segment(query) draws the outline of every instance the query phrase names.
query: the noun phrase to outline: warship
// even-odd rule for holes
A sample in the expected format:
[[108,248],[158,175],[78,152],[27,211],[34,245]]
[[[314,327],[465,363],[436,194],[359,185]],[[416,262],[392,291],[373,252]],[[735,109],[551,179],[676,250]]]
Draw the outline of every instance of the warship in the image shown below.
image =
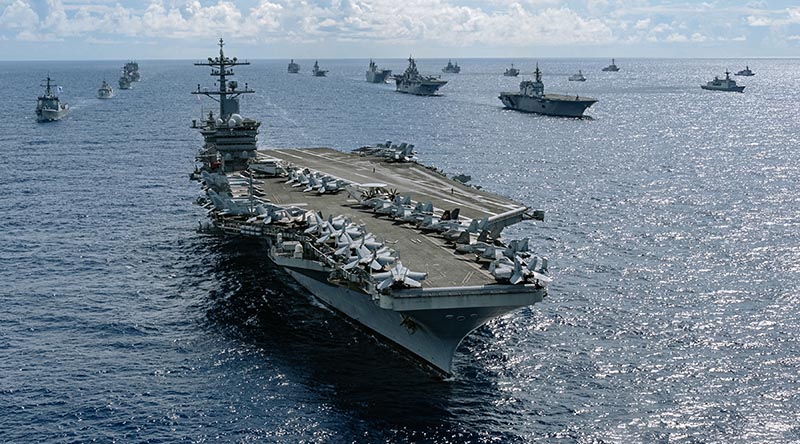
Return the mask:
[[60,90],[61,88],[55,84],[51,84],[51,78],[48,76],[42,86],[46,88],[43,95],[38,97],[37,102],[36,111],[37,121],[42,122],[57,121],[67,116],[69,109],[68,104],[60,102],[58,95],[54,91],[54,89]]
[[725,73],[725,78],[721,79],[717,76],[711,81],[707,82],[707,84],[701,85],[701,89],[717,91],[736,92],[743,92],[746,86],[737,86],[736,81],[730,78],[730,72],[726,70]]
[[434,76],[422,76],[418,71],[415,60],[409,56],[409,65],[403,74],[394,76],[396,83],[396,91],[409,94],[430,96],[435,95],[439,88],[448,83],[446,81]]
[[527,219],[543,220],[543,212],[448,178],[439,171],[419,164],[413,145],[385,143],[344,152],[326,148],[284,148],[257,151],[254,138],[239,148],[250,162],[237,163],[235,168],[224,161],[221,149],[209,155],[220,139],[211,130],[231,131],[228,125],[239,125],[238,93],[243,92],[229,87],[233,66],[247,64],[225,57],[221,39],[219,57],[195,65],[210,66],[221,90],[194,92],[218,97],[220,107],[216,121],[210,116],[200,127],[205,143],[197,159],[201,163],[196,177],[203,182],[207,194],[203,202],[211,219],[200,227],[204,231],[251,238],[271,264],[288,275],[320,301],[348,319],[376,334],[377,338],[441,376],[453,375],[452,358],[460,342],[471,332],[491,320],[544,300],[550,278],[547,259],[532,253],[529,239],[505,240],[500,236],[504,228]]
[[615,59],[612,58],[611,64],[609,66],[602,68],[602,71],[607,72],[615,72],[619,71],[619,69],[615,63]]
[[98,98],[103,99],[107,99],[112,98],[114,94],[113,89],[109,83],[105,80],[104,79],[101,86],[98,90]]
[[328,71],[329,70],[323,70],[319,68],[319,66],[318,61],[315,61],[312,71],[312,75],[316,77],[325,77]]
[[132,87],[132,82],[125,72],[123,70],[123,72],[118,81],[119,87],[120,89],[124,90],[131,89]]
[[553,116],[570,117],[582,117],[585,110],[598,101],[592,98],[576,96],[569,96],[557,94],[545,94],[543,84],[541,80],[541,72],[537,64],[534,73],[534,80],[525,80],[520,82],[520,92],[501,92],[499,98],[506,108],[524,112],[536,113]]
[[454,74],[460,73],[461,69],[457,62],[454,64],[449,60],[448,59],[448,64],[442,70],[443,73],[456,73]]
[[296,63],[295,63],[293,59],[291,59],[288,65],[288,73],[299,73],[300,69],[300,65]]
[[571,81],[578,81],[583,82],[587,80],[580,69],[577,73],[570,76],[569,76],[568,80]]
[[746,68],[743,70],[738,71],[735,75],[738,76],[753,76],[756,74],[749,68],[750,67],[746,65]]
[[387,79],[391,76],[391,70],[379,69],[372,59],[370,60],[369,67],[366,73],[366,81],[372,83],[385,83]]
[[506,69],[503,75],[505,76],[514,77],[518,76],[520,71],[518,70],[520,69],[515,68],[513,64],[511,64],[511,67]]
[[132,82],[138,82],[140,79],[139,66],[137,62],[133,61],[130,61],[125,64],[123,69],[125,74],[130,80]]

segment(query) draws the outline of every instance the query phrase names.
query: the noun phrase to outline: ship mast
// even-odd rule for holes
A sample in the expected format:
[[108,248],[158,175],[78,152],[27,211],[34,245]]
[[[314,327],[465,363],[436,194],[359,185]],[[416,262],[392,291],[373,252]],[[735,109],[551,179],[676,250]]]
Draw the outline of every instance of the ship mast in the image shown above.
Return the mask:
[[231,116],[239,112],[238,97],[242,94],[253,93],[256,91],[249,89],[247,82],[244,89],[239,89],[236,81],[228,81],[227,77],[235,75],[231,67],[243,65],[249,65],[250,63],[246,61],[239,61],[236,57],[230,58],[225,57],[223,50],[224,43],[221,37],[218,44],[220,48],[218,57],[214,58],[209,57],[206,62],[198,62],[193,65],[198,66],[208,66],[212,68],[211,75],[218,78],[217,82],[219,86],[218,91],[201,90],[200,84],[197,85],[197,90],[191,94],[204,95],[220,103],[219,117],[226,123]]

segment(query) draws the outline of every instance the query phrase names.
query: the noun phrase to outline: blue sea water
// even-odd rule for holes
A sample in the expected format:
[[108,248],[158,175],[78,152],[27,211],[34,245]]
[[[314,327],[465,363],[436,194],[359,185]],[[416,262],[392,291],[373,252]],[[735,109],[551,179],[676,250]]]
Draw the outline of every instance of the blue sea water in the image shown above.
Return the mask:
[[[260,147],[328,146],[345,150],[389,139],[417,144],[422,161],[451,173],[470,173],[474,183],[547,212],[546,222],[520,224],[508,230],[508,237],[532,236],[536,252],[549,257],[555,280],[545,301],[502,318],[476,331],[459,347],[452,380],[440,381],[324,307],[265,263],[264,252],[248,241],[197,234],[199,186],[187,179],[202,138],[188,124],[215,105],[189,95],[196,85],[211,86],[208,70],[186,61],[140,61],[142,82],[106,101],[94,98],[102,79],[115,82],[123,61],[0,63],[2,145],[0,223],[0,443],[144,442],[414,443],[719,443],[800,442],[800,117],[799,60],[711,60],[619,59],[620,73],[600,73],[608,59],[540,59],[547,91],[597,97],[587,120],[561,119],[503,111],[496,94],[516,88],[535,60],[459,60],[463,73],[449,76],[439,98],[396,94],[391,86],[364,83],[367,60],[321,60],[327,79],[310,76],[311,60],[301,60],[302,74],[286,74],[286,61],[258,60],[238,69],[236,79],[258,91],[242,100],[243,115],[263,121]],[[63,86],[62,99],[72,106],[69,119],[38,125],[33,112],[40,80],[49,74]],[[757,76],[738,80],[747,87],[743,94],[702,91],[698,86],[728,68],[738,70],[749,64]],[[437,73],[447,60],[418,60],[422,72]],[[517,80],[499,75],[512,62],[524,72]],[[404,60],[376,60],[379,66],[403,71]],[[589,78],[584,84],[566,81],[579,68]]]

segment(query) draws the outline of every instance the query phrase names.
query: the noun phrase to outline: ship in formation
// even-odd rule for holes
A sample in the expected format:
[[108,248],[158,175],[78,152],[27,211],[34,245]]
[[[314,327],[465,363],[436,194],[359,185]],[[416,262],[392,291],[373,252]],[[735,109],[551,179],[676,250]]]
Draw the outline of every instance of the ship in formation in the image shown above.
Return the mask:
[[315,61],[312,71],[312,75],[316,77],[324,77],[328,74],[328,70],[324,70],[319,67],[318,61]]
[[391,76],[392,70],[383,69],[379,69],[372,59],[370,59],[368,70],[366,72],[366,81],[372,83],[385,83],[390,76]]
[[68,115],[69,109],[68,104],[61,102],[57,93],[61,88],[53,83],[51,78],[48,76],[42,85],[45,89],[44,93],[37,98],[37,103],[35,111],[37,117],[37,121],[42,122],[59,121]]
[[104,79],[101,86],[98,90],[97,94],[99,99],[109,99],[113,97],[114,93],[113,89],[109,83]]
[[563,117],[583,117],[585,110],[598,101],[590,97],[570,96],[559,94],[545,94],[540,70],[537,63],[533,80],[525,80],[520,83],[519,92],[501,92],[499,98],[506,108],[518,111]]
[[520,73],[519,69],[515,68],[513,64],[513,62],[510,67],[505,70],[503,75],[505,76],[512,77],[517,77]]
[[450,59],[447,64],[442,70],[443,73],[451,73],[456,74],[460,73],[461,69],[457,62],[454,65]]
[[296,74],[300,72],[300,65],[297,63],[292,59],[291,59],[288,65],[287,69],[288,73]]
[[602,71],[607,72],[617,72],[621,69],[615,64],[615,59],[612,58],[611,64],[603,68],[602,67]]
[[428,96],[435,95],[438,90],[448,82],[437,77],[431,76],[424,76],[419,73],[415,60],[410,56],[408,60],[409,64],[402,75],[395,75],[394,77],[396,84],[396,91],[410,94]]
[[139,67],[138,62],[134,61],[129,61],[124,65],[123,70],[123,75],[128,76],[131,82],[136,82],[140,81],[141,77],[139,71]]
[[194,122],[205,142],[197,158],[200,165],[196,177],[203,182],[210,219],[202,229],[257,239],[265,251],[265,257],[326,305],[369,330],[441,375],[451,375],[453,354],[464,337],[487,322],[515,310],[541,301],[546,296],[549,277],[547,259],[534,253],[530,239],[505,240],[502,236],[503,229],[526,219],[543,218],[542,214],[516,202],[458,182],[420,164],[413,144],[387,142],[346,152],[323,148],[291,148],[256,151],[256,139],[260,123],[240,116],[239,96],[253,91],[230,80],[234,67],[249,63],[225,56],[221,39],[219,56],[195,65],[210,67],[220,89],[193,91],[219,101],[219,112]]
[[580,69],[577,73],[570,76],[569,76],[568,80],[571,81],[578,81],[583,82],[587,80]]
[[749,68],[750,67],[746,65],[746,68],[735,73],[737,74],[734,75],[739,76],[753,76],[756,74]]
[[724,79],[722,79],[717,76],[712,80],[701,86],[702,89],[715,91],[734,92],[743,92],[746,86],[737,85],[736,81],[730,78],[730,72],[726,70]]

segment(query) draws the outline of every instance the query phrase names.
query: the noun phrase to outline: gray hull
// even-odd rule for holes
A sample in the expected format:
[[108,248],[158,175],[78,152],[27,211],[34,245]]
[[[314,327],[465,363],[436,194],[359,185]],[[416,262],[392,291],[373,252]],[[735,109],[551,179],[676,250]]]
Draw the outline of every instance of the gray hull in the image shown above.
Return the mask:
[[68,115],[68,109],[58,110],[54,110],[42,109],[39,116],[36,117],[39,122],[44,122],[57,121],[62,119]]
[[396,85],[396,91],[409,94],[428,96],[435,95],[439,88],[441,88],[447,82],[416,82],[410,83],[398,81]]
[[516,93],[501,93],[499,98],[506,108],[524,112],[563,117],[583,117],[585,110],[597,101],[593,99],[577,99],[573,97],[549,95],[542,97],[533,97]]
[[367,72],[366,77],[367,82],[374,83],[385,83],[387,79],[391,74],[391,70],[387,70],[383,71],[379,71],[375,72],[369,71]]
[[373,301],[370,295],[350,290],[327,283],[324,276],[313,271],[284,267],[286,271],[299,283],[321,301],[400,347],[436,370],[448,376],[452,374],[452,360],[457,347],[468,334],[492,319],[521,307],[542,301],[545,291],[523,291],[518,287],[513,291],[504,292],[500,298],[485,287],[470,289],[465,287],[454,289],[451,296],[443,296],[440,288],[436,296],[425,298],[413,298],[382,296],[380,301]]
[[705,85],[701,85],[701,88],[707,90],[715,91],[732,92],[742,92],[745,88],[745,86],[726,87],[717,87]]

